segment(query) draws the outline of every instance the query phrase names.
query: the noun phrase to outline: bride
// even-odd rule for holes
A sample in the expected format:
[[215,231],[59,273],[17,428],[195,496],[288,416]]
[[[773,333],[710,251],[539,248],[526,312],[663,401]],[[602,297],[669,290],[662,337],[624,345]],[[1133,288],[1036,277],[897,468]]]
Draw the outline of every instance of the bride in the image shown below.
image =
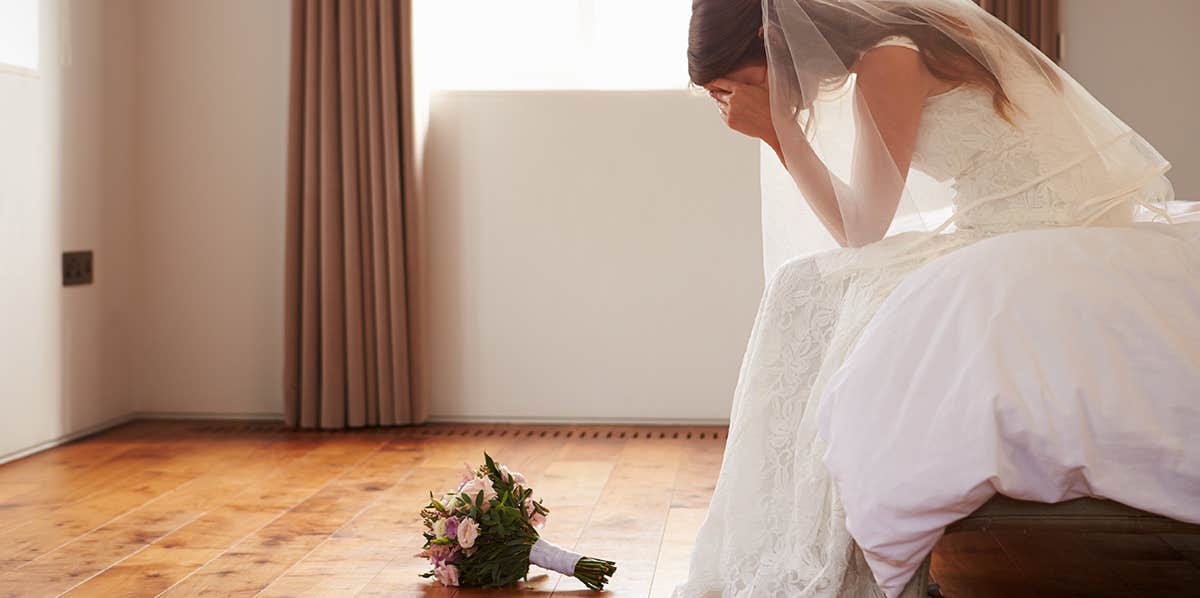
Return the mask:
[[[1011,30],[968,0],[694,0],[688,54],[691,81],[709,91],[728,127],[769,144],[795,183],[790,195],[764,195],[764,238],[768,283],[740,373],[722,472],[692,558],[689,580],[676,590],[676,597],[851,597],[884,595],[847,530],[845,514],[821,459],[825,449],[816,423],[823,392],[884,300],[911,272],[971,243],[1030,229],[1132,225],[1139,210],[1161,215],[1173,191],[1163,175],[1170,166],[1148,143],[1096,101],[1079,84]],[[805,240],[784,215],[793,205],[806,205],[842,249],[804,258]]]

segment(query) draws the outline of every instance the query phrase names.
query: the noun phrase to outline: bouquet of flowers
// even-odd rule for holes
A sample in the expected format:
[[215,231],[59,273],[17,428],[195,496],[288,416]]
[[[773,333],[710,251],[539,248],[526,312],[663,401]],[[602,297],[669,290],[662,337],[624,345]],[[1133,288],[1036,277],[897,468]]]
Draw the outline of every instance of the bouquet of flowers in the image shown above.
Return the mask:
[[457,489],[436,499],[431,492],[429,503],[421,513],[426,528],[424,549],[416,556],[429,559],[433,569],[421,577],[432,577],[446,586],[496,587],[510,584],[526,577],[531,564],[577,578],[592,590],[601,590],[616,569],[615,562],[586,557],[563,549],[541,539],[538,531],[544,524],[549,511],[539,500],[535,500],[524,476],[497,463],[485,453],[485,465],[467,472]]

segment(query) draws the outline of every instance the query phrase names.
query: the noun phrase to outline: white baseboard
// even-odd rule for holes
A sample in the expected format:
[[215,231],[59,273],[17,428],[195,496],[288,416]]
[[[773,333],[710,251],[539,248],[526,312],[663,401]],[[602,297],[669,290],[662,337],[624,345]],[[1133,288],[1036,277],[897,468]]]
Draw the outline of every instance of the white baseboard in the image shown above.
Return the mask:
[[158,419],[169,420],[192,420],[281,421],[285,418],[282,413],[217,413],[195,412],[153,411],[131,413],[48,440],[4,454],[0,456],[0,465],[92,435],[97,434],[133,421]]
[[132,421],[137,418],[132,414],[127,414],[95,425],[86,427],[77,431],[44,441],[28,447],[15,450],[0,456],[0,465],[46,450],[71,442],[78,439],[108,430]]

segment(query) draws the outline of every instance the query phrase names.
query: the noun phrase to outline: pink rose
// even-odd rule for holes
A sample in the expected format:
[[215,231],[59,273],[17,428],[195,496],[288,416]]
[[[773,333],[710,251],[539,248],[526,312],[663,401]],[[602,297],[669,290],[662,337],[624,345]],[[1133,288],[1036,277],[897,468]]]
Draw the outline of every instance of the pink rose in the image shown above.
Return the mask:
[[436,580],[446,586],[459,586],[458,570],[455,565],[442,565],[435,568],[434,572]]
[[545,525],[546,519],[546,515],[536,511],[535,502],[531,496],[526,499],[523,506],[525,513],[529,516],[531,524],[536,528],[541,528]]
[[500,464],[499,470],[508,477],[511,477],[514,483],[524,486],[526,483],[526,478],[520,473],[509,470],[506,466]]
[[442,544],[433,544],[427,551],[427,555],[431,562],[435,567],[440,566],[453,556],[453,549],[450,545]]
[[497,498],[498,494],[494,489],[491,480],[485,477],[477,477],[469,480],[461,487],[460,491],[469,497],[471,504],[474,504],[475,499],[479,492],[483,492],[483,499],[482,510],[487,511],[490,507],[490,501]]
[[459,523],[457,529],[457,540],[459,545],[464,549],[469,549],[474,546],[480,531],[478,524],[475,520],[465,517]]

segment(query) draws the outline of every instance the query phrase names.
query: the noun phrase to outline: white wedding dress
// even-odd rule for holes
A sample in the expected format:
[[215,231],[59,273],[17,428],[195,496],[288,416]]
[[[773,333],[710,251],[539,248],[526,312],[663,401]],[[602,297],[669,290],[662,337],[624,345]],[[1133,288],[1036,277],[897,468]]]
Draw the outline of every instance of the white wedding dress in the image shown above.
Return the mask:
[[[899,234],[861,248],[839,250],[787,262],[769,278],[740,372],[724,461],[709,511],[696,542],[687,582],[676,589],[675,597],[777,598],[882,596],[861,553],[846,530],[845,516],[822,461],[824,447],[817,430],[817,407],[823,390],[885,298],[909,273],[951,251],[996,235],[1035,228],[1132,224],[1139,205],[1158,211],[1172,190],[1160,170],[1119,194],[1092,192],[1092,180],[1091,147],[1075,147],[1072,135],[1060,133],[1060,123],[1038,116],[1037,109],[1028,109],[1017,127],[997,115],[989,91],[967,85],[928,99],[921,117],[913,167],[941,181],[954,181],[954,232]],[[1123,146],[1112,153],[1155,151],[1133,132],[1109,143]],[[1062,164],[1062,157],[1077,154],[1080,159],[1048,172],[1042,164]],[[882,43],[914,48],[905,38],[890,38]]]

